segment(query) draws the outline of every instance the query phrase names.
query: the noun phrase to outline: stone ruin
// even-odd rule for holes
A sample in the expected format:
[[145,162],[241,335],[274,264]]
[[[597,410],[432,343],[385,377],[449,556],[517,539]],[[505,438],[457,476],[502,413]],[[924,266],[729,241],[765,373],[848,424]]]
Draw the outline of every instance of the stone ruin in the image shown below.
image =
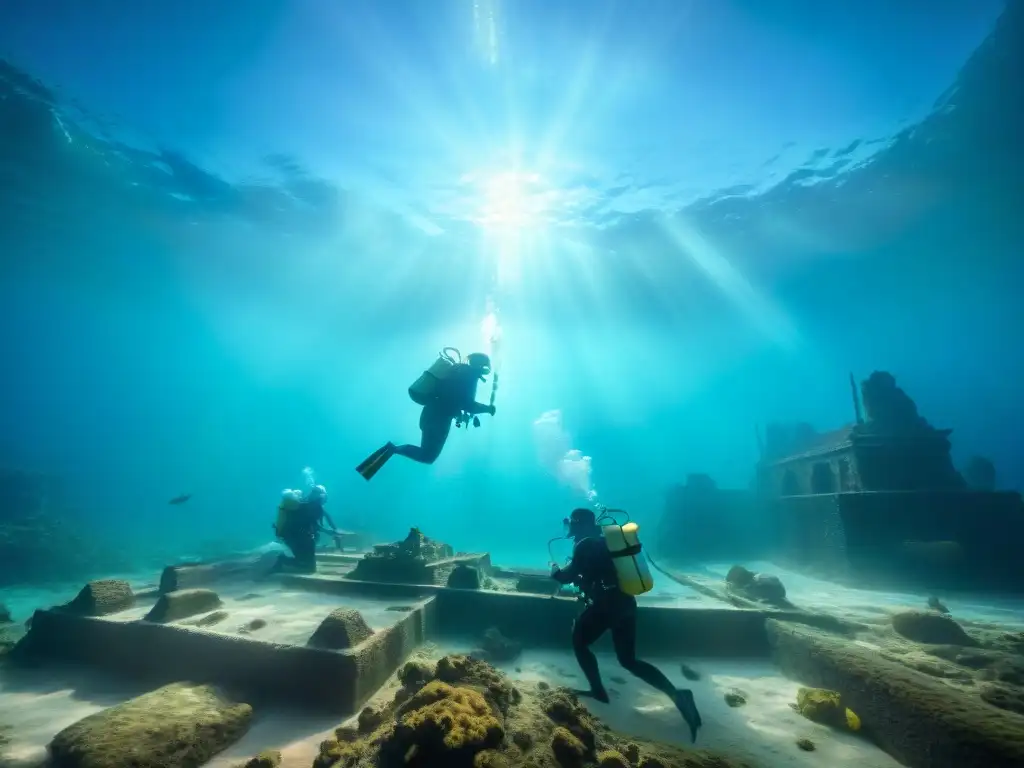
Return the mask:
[[[418,584],[472,588],[474,583],[479,587],[483,582],[482,574],[490,568],[487,555],[456,554],[451,545],[429,538],[414,526],[404,540],[395,543],[375,545],[373,549],[358,562],[348,578],[361,581]],[[479,573],[476,579],[471,578],[466,569],[476,569]],[[449,583],[453,576],[458,583]]]

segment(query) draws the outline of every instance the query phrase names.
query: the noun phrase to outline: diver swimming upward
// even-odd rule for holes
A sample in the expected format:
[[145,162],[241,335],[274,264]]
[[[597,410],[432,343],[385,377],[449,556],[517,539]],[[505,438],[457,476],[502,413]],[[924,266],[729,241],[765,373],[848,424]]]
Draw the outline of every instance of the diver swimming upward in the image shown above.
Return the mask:
[[431,367],[424,372],[409,389],[410,398],[422,408],[419,421],[421,436],[420,444],[396,445],[390,441],[365,459],[356,469],[368,481],[396,454],[424,464],[433,464],[442,452],[448,438],[453,421],[458,428],[471,422],[479,427],[478,414],[495,414],[494,397],[497,375],[495,375],[490,404],[485,405],[475,401],[478,382],[484,381],[491,372],[491,361],[485,353],[471,353],[463,362],[457,349],[445,348]]

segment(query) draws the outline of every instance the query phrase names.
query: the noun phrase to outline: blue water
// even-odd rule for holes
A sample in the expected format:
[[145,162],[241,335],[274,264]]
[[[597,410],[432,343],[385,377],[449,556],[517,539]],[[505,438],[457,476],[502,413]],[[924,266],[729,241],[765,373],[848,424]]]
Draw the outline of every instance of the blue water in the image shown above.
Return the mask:
[[[461,550],[490,551],[497,562],[542,566],[564,515],[589,499],[628,509],[646,531],[653,531],[668,488],[691,472],[709,472],[722,487],[747,488],[757,456],[755,425],[800,419],[826,430],[853,420],[846,376],[890,369],[933,425],[953,428],[954,459],[990,456],[1006,489],[1024,486],[1022,376],[1021,90],[1015,49],[976,66],[1004,5],[996,0],[915,4],[651,0],[645,3],[454,0],[330,4],[306,0],[215,3],[5,3],[0,19],[0,147],[0,348],[3,358],[0,464],[57,477],[74,532],[114,552],[117,571],[268,543],[280,491],[300,484],[307,465],[330,492],[328,509],[338,524],[387,542],[415,526]],[[396,458],[369,484],[353,468],[384,441],[416,441],[418,410],[405,391],[444,346],[491,352],[501,375],[495,414],[475,429],[456,430],[432,467]]]

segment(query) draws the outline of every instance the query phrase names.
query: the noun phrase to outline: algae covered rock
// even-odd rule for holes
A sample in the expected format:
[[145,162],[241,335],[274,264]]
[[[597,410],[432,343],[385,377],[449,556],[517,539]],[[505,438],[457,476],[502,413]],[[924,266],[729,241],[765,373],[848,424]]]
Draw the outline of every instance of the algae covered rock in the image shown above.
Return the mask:
[[135,597],[128,581],[117,579],[105,579],[88,582],[72,601],[65,605],[64,609],[81,615],[92,616],[100,616],[115,613],[129,608],[134,605]]
[[738,595],[749,600],[758,601],[780,606],[789,606],[784,585],[776,576],[764,574],[755,574],[741,565],[734,565],[726,575],[726,585],[729,590]]
[[857,715],[851,710],[845,707],[838,692],[821,689],[801,687],[798,691],[796,707],[797,711],[809,720],[843,730],[855,732],[860,730],[861,724]]
[[434,672],[431,666],[423,662],[417,661],[409,661],[398,671],[397,675],[399,680],[403,687],[413,692],[422,687],[433,678]]
[[281,752],[276,750],[265,750],[237,767],[240,768],[279,768],[282,758]]
[[170,622],[215,610],[221,607],[222,603],[217,593],[208,589],[197,588],[172,591],[161,595],[154,606],[145,616],[145,620],[160,623]]
[[414,749],[416,763],[423,765],[455,765],[468,763],[480,751],[499,746],[504,738],[504,725],[481,692],[467,687],[455,687],[440,681],[433,681],[425,686],[400,708],[393,743],[405,755]]
[[249,728],[253,710],[249,705],[230,702],[211,686],[195,686],[185,683],[175,683],[87,717],[63,730],[55,736],[49,747],[54,768],[191,768],[202,764],[240,738]]
[[307,645],[314,647],[335,650],[353,648],[368,639],[374,633],[357,610],[346,608],[337,608],[326,617],[308,640]]
[[623,739],[590,713],[570,690],[530,685],[521,691],[503,674],[479,659],[458,655],[440,658],[432,673],[427,665],[417,662],[408,663],[399,674],[405,695],[380,708],[358,728],[347,726],[336,729],[334,738],[323,742],[313,768],[639,768],[745,768],[745,764],[717,754],[682,749],[654,742]]
[[983,700],[992,705],[1001,709],[1019,714],[1024,716],[1024,689],[991,683],[986,683],[980,687],[980,695]]
[[897,633],[910,640],[926,644],[966,646],[978,645],[963,629],[957,622],[947,615],[933,611],[906,610],[895,614],[891,618],[892,626]]

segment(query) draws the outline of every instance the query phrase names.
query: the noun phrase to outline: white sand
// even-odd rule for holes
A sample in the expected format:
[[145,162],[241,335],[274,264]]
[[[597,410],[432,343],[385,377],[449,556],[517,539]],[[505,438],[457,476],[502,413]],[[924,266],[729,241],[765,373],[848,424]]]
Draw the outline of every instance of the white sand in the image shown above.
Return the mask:
[[55,667],[44,670],[17,670],[5,669],[0,672],[0,724],[11,728],[4,734],[11,742],[0,749],[0,768],[17,768],[39,765],[46,755],[46,746],[59,731],[85,717],[144,693],[146,689],[122,682],[111,681],[95,673],[72,667]]
[[[761,768],[783,768],[787,766],[897,768],[900,764],[865,739],[810,722],[791,709],[800,685],[783,677],[770,663],[757,661],[686,660],[703,676],[700,681],[688,681],[681,675],[679,662],[660,659],[652,661],[678,686],[692,688],[704,723],[698,736],[697,747],[745,758]],[[621,669],[612,654],[598,654],[603,677],[613,699],[609,705],[587,701],[588,708],[612,728],[625,734],[690,747],[688,731],[677,710],[665,696]],[[571,652],[527,650],[517,661],[498,666],[515,679],[575,687],[585,685]],[[724,695],[732,691],[741,692],[748,704],[735,709],[725,704]],[[802,752],[794,742],[807,737],[818,747],[814,752]]]
[[[750,570],[779,576],[786,588],[788,598],[798,606],[826,611],[852,617],[877,618],[905,608],[924,608],[930,593],[867,590],[853,588],[785,569],[768,562],[755,562],[745,564]],[[1024,629],[1024,599],[993,595],[971,595],[947,596],[939,594],[940,598],[949,609],[953,617],[964,620],[990,622],[1009,628]],[[732,564],[721,563],[707,566],[706,570],[715,578],[723,580]]]

